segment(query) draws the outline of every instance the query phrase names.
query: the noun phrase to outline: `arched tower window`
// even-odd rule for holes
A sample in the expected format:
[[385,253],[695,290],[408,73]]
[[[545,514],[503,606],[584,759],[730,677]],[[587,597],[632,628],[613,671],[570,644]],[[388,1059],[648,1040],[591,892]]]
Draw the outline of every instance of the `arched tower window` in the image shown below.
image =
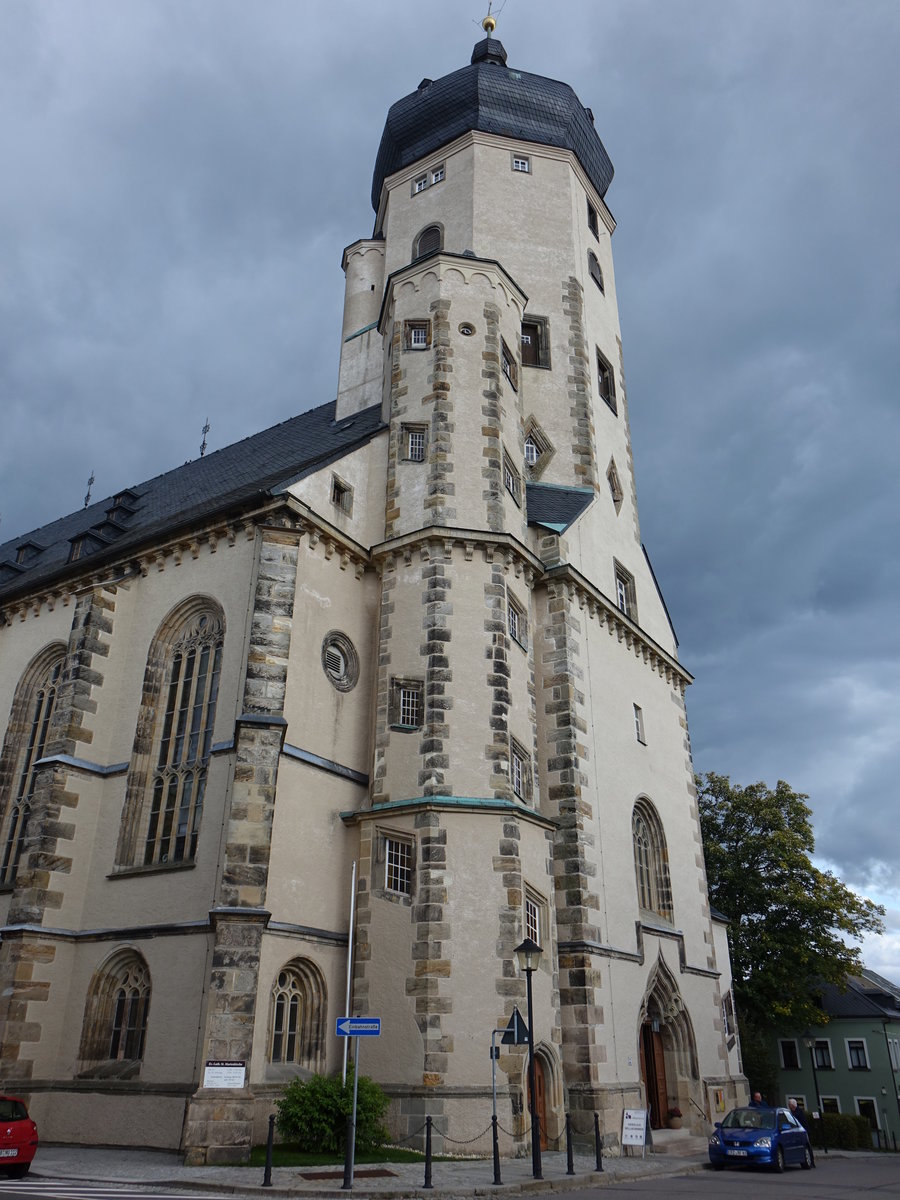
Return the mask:
[[120,865],[162,865],[193,861],[196,855],[216,710],[224,636],[224,617],[220,607],[210,599],[194,598],[168,616],[152,642],[145,672],[143,694],[127,787],[118,857]]
[[151,991],[150,973],[144,958],[136,950],[126,949],[116,953],[96,972],[91,981],[86,1003],[79,1057],[85,1064],[122,1063],[122,1073],[128,1073],[144,1056]]
[[430,255],[442,249],[442,228],[437,225],[430,225],[420,232],[414,243],[413,258],[416,259]]
[[268,1054],[269,1063],[294,1065],[313,1071],[321,1071],[324,1067],[324,1055],[327,1012],[327,999],[325,981],[319,968],[309,959],[294,959],[279,971],[272,989]]
[[639,906],[642,911],[655,914],[666,920],[671,920],[673,914],[667,848],[661,822],[654,806],[647,799],[641,799],[634,806],[632,824],[634,859]]
[[22,855],[35,784],[35,765],[45,754],[59,684],[65,659],[65,647],[59,643],[44,650],[30,664],[18,685],[13,702],[0,767],[0,885],[13,885]]

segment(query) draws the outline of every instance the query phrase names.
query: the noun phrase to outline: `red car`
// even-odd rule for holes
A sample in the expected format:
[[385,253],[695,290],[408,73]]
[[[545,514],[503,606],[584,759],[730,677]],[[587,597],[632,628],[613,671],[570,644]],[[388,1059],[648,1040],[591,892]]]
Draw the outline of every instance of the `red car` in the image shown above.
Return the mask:
[[0,1094],[0,1171],[5,1171],[10,1177],[21,1178],[28,1173],[38,1145],[38,1133],[36,1124],[30,1119],[25,1103],[19,1098]]

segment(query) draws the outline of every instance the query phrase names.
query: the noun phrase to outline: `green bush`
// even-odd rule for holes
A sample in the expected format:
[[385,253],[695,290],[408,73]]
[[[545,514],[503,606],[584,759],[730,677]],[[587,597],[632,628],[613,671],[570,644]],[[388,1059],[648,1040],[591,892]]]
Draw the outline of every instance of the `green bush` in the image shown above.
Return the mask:
[[849,1118],[853,1121],[856,1131],[858,1148],[863,1149],[871,1149],[873,1146],[873,1132],[870,1124],[868,1118],[858,1115],[854,1115]]
[[857,1128],[854,1117],[844,1114],[825,1113],[823,1116],[826,1142],[829,1148],[852,1150],[858,1148]]
[[[316,1075],[307,1080],[295,1079],[285,1089],[283,1096],[277,1103],[277,1128],[282,1138],[295,1144],[304,1152],[340,1153],[345,1145],[347,1117],[353,1112],[353,1074],[348,1070],[347,1083],[343,1088],[340,1077]],[[366,1076],[358,1079],[356,1145],[358,1151],[366,1151],[384,1143],[390,1137],[382,1122],[389,1101],[378,1085]]]

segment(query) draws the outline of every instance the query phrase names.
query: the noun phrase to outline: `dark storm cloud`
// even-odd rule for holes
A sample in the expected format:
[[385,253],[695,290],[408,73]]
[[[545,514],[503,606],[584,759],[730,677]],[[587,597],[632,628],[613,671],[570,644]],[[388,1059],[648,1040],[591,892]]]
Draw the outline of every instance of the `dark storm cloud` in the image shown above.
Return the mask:
[[[642,529],[696,683],[688,696],[696,766],[747,781],[784,778],[811,797],[820,853],[847,880],[893,902],[892,936],[865,950],[871,965],[900,977],[900,850],[894,782],[900,773],[898,575],[898,236],[900,114],[894,78],[900,43],[900,12],[894,0],[777,0],[576,1],[553,13],[535,0],[507,0],[498,27],[513,66],[567,80],[592,111],[617,170],[608,200],[619,222],[614,245]],[[467,62],[482,11],[474,5],[244,3],[180,0],[7,0],[0,8],[0,269],[1,537],[10,537],[79,505],[92,467],[96,498],[195,456],[207,414],[213,449],[334,396],[339,351],[342,247],[371,232],[370,174],[386,111],[392,100]]]

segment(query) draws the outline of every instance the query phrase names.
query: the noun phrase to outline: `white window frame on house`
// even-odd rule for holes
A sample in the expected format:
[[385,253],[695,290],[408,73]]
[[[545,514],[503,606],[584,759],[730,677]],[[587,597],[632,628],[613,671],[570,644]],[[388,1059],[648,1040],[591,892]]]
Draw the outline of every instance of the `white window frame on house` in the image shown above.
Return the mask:
[[412,891],[414,861],[413,844],[411,840],[390,834],[384,834],[384,890],[389,893],[402,896],[412,896]]
[[[845,1038],[845,1050],[849,1069],[855,1071],[870,1070],[870,1062],[868,1053],[867,1042],[866,1038]],[[862,1050],[862,1057],[864,1061],[862,1064],[854,1063],[853,1058],[859,1046]]]
[[854,1105],[857,1115],[865,1117],[866,1115],[860,1111],[860,1102],[864,1101],[872,1105],[876,1123],[875,1129],[879,1130],[882,1128],[881,1121],[881,1115],[877,1098],[873,1096],[859,1096],[853,1095]]
[[638,704],[634,703],[633,708],[636,739],[641,745],[647,745],[646,741],[642,709]]
[[614,574],[616,598],[616,605],[624,614],[634,621],[637,621],[637,614],[636,593],[634,577],[618,561],[614,559]]
[[518,472],[514,466],[510,455],[504,450],[502,466],[504,487],[518,506],[521,502],[521,480]]
[[412,184],[412,194],[416,195],[428,189],[428,175],[427,173],[414,178]]
[[352,515],[353,499],[353,489],[350,485],[335,474],[332,474],[330,494],[331,503],[342,512],[348,515]]
[[430,185],[432,186],[443,181],[445,177],[445,164],[442,163],[430,169]]
[[525,749],[514,737],[510,736],[509,751],[509,777],[514,795],[521,801],[526,802],[530,800],[532,792],[531,763],[530,757]]
[[524,936],[531,939],[538,945],[542,947],[546,944],[548,936],[547,919],[548,910],[546,900],[535,890],[526,884],[524,889],[523,920]]
[[404,460],[412,462],[424,462],[426,458],[427,446],[427,425],[402,425],[403,456]]
[[523,450],[523,455],[526,467],[533,477],[542,472],[552,457],[555,449],[533,416],[527,420]]
[[[834,1070],[834,1059],[832,1051],[831,1040],[827,1038],[817,1038],[813,1049],[813,1053],[817,1070]],[[827,1057],[827,1061],[823,1060]]]
[[427,319],[410,319],[404,321],[404,349],[414,351],[422,351],[430,348],[432,339],[431,334],[431,321]]
[[[831,1112],[842,1113],[840,1095],[827,1095],[823,1093],[820,1096],[823,1113]],[[826,1104],[833,1104],[833,1108],[826,1107]]]
[[[799,1046],[797,1039],[789,1038],[779,1039],[779,1053],[782,1070],[801,1070],[801,1062]],[[795,1060],[795,1064],[788,1064],[785,1057],[784,1048],[787,1044],[793,1047],[793,1051]]]
[[892,1071],[896,1071],[900,1070],[900,1039],[894,1038],[888,1038],[889,1053]]
[[421,729],[423,722],[423,711],[424,689],[423,681],[404,678],[394,678],[391,682],[390,712],[392,729],[409,732]]
[[527,618],[524,607],[507,590],[507,626],[510,637],[525,650],[527,648],[528,628]]
[[526,174],[531,174],[531,156],[517,152],[512,152],[511,157],[511,167],[514,172]]

